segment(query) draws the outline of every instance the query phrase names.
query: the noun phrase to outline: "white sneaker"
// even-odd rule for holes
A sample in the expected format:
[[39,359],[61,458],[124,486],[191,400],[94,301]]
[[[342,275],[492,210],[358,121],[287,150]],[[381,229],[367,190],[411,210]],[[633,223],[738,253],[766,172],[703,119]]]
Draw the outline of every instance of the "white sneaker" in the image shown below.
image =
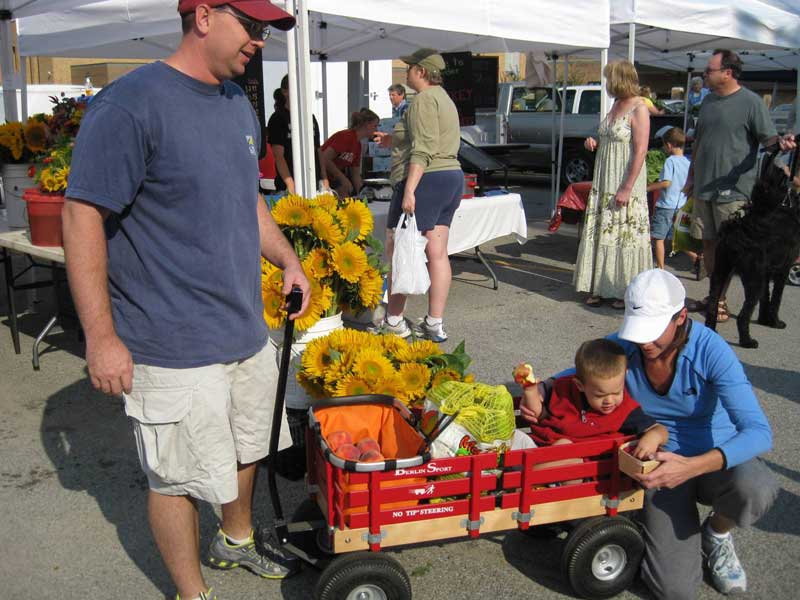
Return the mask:
[[438,343],[446,341],[449,337],[443,328],[443,323],[439,323],[435,325],[429,324],[426,317],[419,323],[418,327],[422,337]]
[[708,518],[702,525],[702,552],[714,586],[719,592],[725,595],[746,592],[747,586],[746,574],[735,552],[732,535],[722,538],[713,535],[709,528]]
[[391,325],[385,317],[382,322],[377,326],[368,329],[369,332],[378,335],[385,335],[389,334],[398,336],[402,338],[406,338],[412,335],[412,331],[408,324],[407,320],[404,318],[396,325]]

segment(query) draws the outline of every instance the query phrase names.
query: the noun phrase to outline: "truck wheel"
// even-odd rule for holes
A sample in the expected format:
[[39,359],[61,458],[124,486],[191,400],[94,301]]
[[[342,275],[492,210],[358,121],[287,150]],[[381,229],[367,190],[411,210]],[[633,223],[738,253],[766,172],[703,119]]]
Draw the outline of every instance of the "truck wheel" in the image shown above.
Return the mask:
[[790,269],[787,280],[791,285],[800,286],[800,263],[793,265]]
[[562,556],[562,570],[571,587],[579,596],[592,599],[609,598],[627,589],[637,575],[644,550],[644,541],[638,528],[629,520],[621,516],[609,517],[602,516],[589,519],[583,522],[569,534]]
[[382,553],[358,552],[344,555],[336,559],[322,572],[316,587],[315,596],[316,600],[411,600],[412,594],[411,585],[407,574],[396,560]]
[[594,162],[594,156],[583,149],[577,148],[566,148],[564,156],[564,160],[562,166],[562,182],[566,185],[583,181],[591,181]]

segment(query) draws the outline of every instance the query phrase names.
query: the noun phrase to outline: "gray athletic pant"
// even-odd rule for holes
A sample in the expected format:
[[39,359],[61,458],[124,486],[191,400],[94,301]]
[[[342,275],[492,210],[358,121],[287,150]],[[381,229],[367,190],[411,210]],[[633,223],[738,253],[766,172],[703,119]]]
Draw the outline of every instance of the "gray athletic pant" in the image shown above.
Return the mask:
[[712,506],[714,511],[734,521],[737,526],[748,526],[760,518],[769,508],[777,495],[779,488],[777,481],[767,466],[757,458],[730,469],[706,474],[688,481],[674,489],[647,490],[641,520],[643,526],[646,549],[640,575],[657,599],[669,600],[687,600],[695,598],[702,579],[701,528],[697,503]]

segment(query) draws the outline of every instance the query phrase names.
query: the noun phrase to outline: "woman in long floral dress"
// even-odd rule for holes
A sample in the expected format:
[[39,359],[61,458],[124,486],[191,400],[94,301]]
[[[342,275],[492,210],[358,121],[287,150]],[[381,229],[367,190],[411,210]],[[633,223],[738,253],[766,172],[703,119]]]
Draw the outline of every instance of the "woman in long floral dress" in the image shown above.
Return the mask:
[[604,70],[608,93],[616,99],[612,107],[599,126],[599,144],[594,138],[586,138],[585,147],[590,151],[597,151],[592,186],[587,204],[574,277],[576,291],[590,293],[585,304],[596,307],[606,299],[614,299],[612,307],[625,308],[622,298],[628,284],[638,273],[652,268],[649,219],[646,192],[645,157],[648,145],[650,124],[648,108],[639,96],[638,76],[633,65],[626,61],[608,63]]

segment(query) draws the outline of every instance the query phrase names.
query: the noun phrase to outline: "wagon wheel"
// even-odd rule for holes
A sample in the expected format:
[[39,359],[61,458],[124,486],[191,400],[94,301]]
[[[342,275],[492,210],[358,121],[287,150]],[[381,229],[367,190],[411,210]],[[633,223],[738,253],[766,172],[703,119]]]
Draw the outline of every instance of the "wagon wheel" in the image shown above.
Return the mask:
[[290,539],[293,544],[311,556],[317,558],[322,558],[331,554],[330,541],[327,531],[324,525],[325,519],[316,501],[309,498],[302,502],[294,512],[291,521],[292,523],[307,522],[320,524],[322,526],[309,531],[296,532],[290,533]]
[[412,594],[411,585],[407,574],[396,560],[382,553],[358,552],[341,556],[333,561],[322,573],[316,586],[315,595],[316,600],[411,600]]
[[800,263],[792,265],[790,269],[787,280],[791,285],[800,286]]
[[570,533],[562,554],[562,571],[574,591],[579,595],[586,598],[606,598],[616,595],[629,587],[638,572],[644,549],[644,541],[638,528],[629,520],[621,516],[609,517],[604,516],[588,519],[580,524]]

